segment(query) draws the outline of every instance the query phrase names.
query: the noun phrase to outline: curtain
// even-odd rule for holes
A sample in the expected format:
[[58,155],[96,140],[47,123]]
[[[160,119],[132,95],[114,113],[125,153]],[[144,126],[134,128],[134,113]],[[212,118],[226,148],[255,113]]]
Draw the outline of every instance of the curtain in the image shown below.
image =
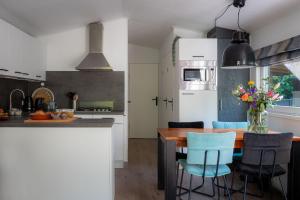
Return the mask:
[[279,42],[269,46],[264,47],[255,51],[257,65],[260,66],[269,66],[298,59],[300,58],[300,35],[297,36],[280,42]]

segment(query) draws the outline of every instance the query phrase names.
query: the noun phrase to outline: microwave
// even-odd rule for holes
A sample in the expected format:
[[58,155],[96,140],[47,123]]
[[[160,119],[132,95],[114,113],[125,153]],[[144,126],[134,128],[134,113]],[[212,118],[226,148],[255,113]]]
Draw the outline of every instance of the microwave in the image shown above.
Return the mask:
[[186,90],[216,90],[217,82],[217,69],[216,62],[201,62],[200,66],[198,62],[195,63],[194,61],[188,62],[184,61],[184,65],[181,65],[181,88],[179,89]]

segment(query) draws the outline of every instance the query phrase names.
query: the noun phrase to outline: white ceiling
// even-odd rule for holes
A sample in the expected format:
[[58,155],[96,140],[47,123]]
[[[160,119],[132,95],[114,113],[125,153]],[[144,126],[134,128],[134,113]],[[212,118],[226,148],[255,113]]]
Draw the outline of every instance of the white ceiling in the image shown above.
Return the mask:
[[[0,0],[0,17],[1,17],[31,34],[37,36],[63,31],[85,25],[91,22],[99,20],[105,21],[122,17],[129,17],[129,42],[146,46],[155,47],[159,47],[162,40],[170,30],[172,26],[176,26],[192,30],[207,31],[213,27],[215,16],[219,14],[232,0],[20,0]],[[271,22],[287,14],[292,10],[300,8],[300,0],[246,0],[246,7],[241,10],[241,26],[251,32],[262,27]],[[236,28],[236,23],[237,9],[232,7],[223,18],[218,21],[218,25],[227,28]]]

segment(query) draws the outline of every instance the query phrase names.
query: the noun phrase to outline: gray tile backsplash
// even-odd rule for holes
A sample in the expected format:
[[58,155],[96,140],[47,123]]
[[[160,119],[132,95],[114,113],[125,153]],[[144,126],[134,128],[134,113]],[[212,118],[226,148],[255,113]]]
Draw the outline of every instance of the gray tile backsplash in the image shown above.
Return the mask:
[[70,92],[76,92],[79,96],[79,101],[101,101],[114,100],[114,110],[120,111],[124,111],[124,72],[99,72],[59,71],[48,71],[47,74],[47,79],[46,86],[54,92],[55,96],[55,100],[59,108],[71,108],[71,101],[67,95]]
[[[114,100],[114,111],[124,111],[124,72],[90,72],[68,71],[47,71],[47,81],[45,82],[45,86],[53,91],[55,96],[55,100],[59,108],[71,108],[71,101],[67,95],[68,92],[75,92],[79,94],[79,101],[103,101]],[[8,110],[9,100],[9,94],[12,89],[17,88],[23,89],[25,93],[31,95],[34,90],[38,87],[40,87],[40,83],[23,81],[23,80],[4,79],[0,78],[0,105]]]

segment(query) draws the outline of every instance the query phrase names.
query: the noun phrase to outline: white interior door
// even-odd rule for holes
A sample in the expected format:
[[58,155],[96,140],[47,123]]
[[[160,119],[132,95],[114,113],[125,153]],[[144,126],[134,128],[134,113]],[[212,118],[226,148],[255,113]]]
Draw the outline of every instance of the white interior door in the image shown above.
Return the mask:
[[130,64],[129,67],[129,130],[129,138],[157,138],[158,116],[158,107],[155,98],[159,97],[158,96],[158,64]]

